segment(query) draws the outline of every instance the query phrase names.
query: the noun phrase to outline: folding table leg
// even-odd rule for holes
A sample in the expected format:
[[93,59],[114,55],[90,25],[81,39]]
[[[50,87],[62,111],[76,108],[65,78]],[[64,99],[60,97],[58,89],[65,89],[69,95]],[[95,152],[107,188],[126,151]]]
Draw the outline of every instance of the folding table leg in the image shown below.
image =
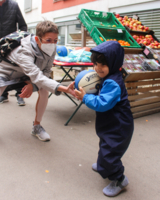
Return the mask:
[[52,94],[51,92],[48,97],[49,99]]
[[70,68],[67,73],[66,69],[65,71],[65,67],[64,69],[62,65],[61,68],[65,73],[65,75],[60,82],[61,82],[67,77],[68,77],[72,80],[70,81],[74,81],[74,79],[70,76],[69,72],[71,71],[73,67],[70,67]]
[[65,96],[66,95],[77,107],[78,105],[68,94],[64,92]]
[[[64,69],[62,65],[61,68],[65,73],[64,77],[61,79],[60,83],[64,81],[63,80],[67,77],[68,77],[72,80],[70,81],[74,81],[74,79],[70,76],[69,72],[71,71],[73,67],[70,67],[70,68],[67,73],[66,69],[65,71],[65,67]],[[66,93],[65,92],[66,96],[68,96],[69,97],[69,99],[70,99],[73,101],[76,105],[77,107],[77,105],[76,102],[74,102],[74,100],[71,99],[71,97],[70,98]],[[51,94],[47,97],[50,98],[52,94],[53,93],[49,93]]]
[[68,120],[65,124],[66,127],[70,121],[79,109],[83,103],[82,101],[77,108]]

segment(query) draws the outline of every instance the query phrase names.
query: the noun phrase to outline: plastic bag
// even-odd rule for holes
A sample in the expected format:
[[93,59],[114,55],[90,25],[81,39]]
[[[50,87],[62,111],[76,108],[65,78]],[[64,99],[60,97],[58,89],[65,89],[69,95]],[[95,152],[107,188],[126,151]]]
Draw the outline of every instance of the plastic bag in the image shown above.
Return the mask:
[[91,58],[91,52],[86,51],[83,49],[79,49],[81,50],[75,50],[70,52],[68,56],[62,57],[60,56],[56,56],[55,59],[56,60],[64,62],[70,62],[68,63],[73,62],[91,62],[90,56]]

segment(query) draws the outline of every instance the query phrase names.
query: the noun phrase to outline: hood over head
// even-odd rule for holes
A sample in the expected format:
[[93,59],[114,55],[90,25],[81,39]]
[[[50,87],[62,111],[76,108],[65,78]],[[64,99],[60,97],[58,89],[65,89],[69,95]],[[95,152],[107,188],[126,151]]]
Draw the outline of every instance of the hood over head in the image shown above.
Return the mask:
[[123,63],[124,55],[124,48],[122,47],[121,46],[117,41],[108,41],[106,42],[105,42],[91,49],[91,52],[95,52],[100,53],[104,55],[106,59],[108,67],[109,67],[109,75],[113,74],[119,71],[119,68],[122,67]]

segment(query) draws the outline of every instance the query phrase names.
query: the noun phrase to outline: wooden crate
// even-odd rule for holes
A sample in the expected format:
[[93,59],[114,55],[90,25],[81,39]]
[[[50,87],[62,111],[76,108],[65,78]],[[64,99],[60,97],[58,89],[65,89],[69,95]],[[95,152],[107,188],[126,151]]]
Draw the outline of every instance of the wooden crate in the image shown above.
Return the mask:
[[158,112],[160,112],[160,71],[156,71],[152,72],[147,71],[145,72],[139,72],[131,73],[127,75],[124,81],[127,89],[128,95],[128,100],[130,101],[131,109],[132,113],[134,118],[136,118],[151,114]]

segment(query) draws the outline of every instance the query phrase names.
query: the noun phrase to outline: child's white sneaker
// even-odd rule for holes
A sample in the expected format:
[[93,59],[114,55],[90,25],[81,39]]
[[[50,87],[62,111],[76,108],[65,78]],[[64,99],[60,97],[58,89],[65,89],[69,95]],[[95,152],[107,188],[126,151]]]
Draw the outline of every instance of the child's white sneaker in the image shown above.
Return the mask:
[[93,171],[98,172],[97,169],[97,163],[93,163],[92,166],[92,170],[95,170]]
[[40,124],[38,125],[33,125],[32,131],[32,135],[38,137],[39,140],[44,141],[50,141],[50,136],[49,135],[41,125]]
[[128,179],[125,175],[124,178],[122,182],[117,181],[119,180],[111,181],[111,182],[108,186],[103,189],[103,193],[107,196],[108,196],[112,197],[117,195],[129,184]]

